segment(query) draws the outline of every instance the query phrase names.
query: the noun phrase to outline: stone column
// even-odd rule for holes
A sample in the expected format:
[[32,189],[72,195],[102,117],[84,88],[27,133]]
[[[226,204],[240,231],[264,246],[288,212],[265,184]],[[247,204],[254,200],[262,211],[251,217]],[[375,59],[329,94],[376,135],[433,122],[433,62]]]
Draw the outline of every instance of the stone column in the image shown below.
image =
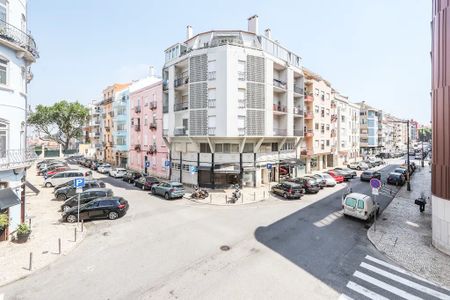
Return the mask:
[[450,88],[450,66],[447,61],[450,61],[450,39],[448,33],[450,26],[450,1],[433,0],[432,19],[432,131],[433,154],[432,159],[432,242],[435,247],[444,252],[450,255],[450,143],[450,128],[449,124],[450,116],[450,96],[449,92]]

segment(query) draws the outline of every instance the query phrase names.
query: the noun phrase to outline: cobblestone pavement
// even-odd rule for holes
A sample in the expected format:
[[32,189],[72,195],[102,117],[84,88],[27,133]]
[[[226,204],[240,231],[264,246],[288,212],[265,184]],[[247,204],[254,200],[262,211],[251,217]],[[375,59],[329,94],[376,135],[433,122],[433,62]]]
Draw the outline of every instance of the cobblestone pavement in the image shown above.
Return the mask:
[[420,196],[422,191],[426,197],[431,195],[431,175],[428,162],[423,169],[415,172],[411,179],[412,192],[408,192],[405,185],[399,192],[391,203],[382,214],[376,224],[376,231],[373,225],[368,231],[368,237],[378,250],[384,253],[395,262],[429,280],[444,286],[450,289],[450,257],[436,249],[432,245],[432,235],[431,200],[429,200],[423,213],[419,213],[419,207],[414,204],[414,200]]
[[[76,225],[61,223],[57,220],[61,217],[59,210],[61,202],[53,200],[52,188],[48,188],[42,187],[43,178],[36,175],[34,164],[27,172],[27,180],[37,187],[40,191],[39,195],[31,194],[27,188],[26,205],[26,218],[31,220],[31,232],[29,240],[25,243],[19,244],[10,241],[0,242],[0,264],[1,268],[0,277],[0,286],[24,277],[29,275],[37,270],[47,266],[62,255],[66,255],[75,247],[79,244],[85,235],[86,229],[84,233],[77,232],[77,242],[74,241],[75,236],[74,231]],[[30,252],[32,252],[32,267],[31,272],[29,269]],[[59,254],[58,243],[58,238],[61,238],[61,254]]]

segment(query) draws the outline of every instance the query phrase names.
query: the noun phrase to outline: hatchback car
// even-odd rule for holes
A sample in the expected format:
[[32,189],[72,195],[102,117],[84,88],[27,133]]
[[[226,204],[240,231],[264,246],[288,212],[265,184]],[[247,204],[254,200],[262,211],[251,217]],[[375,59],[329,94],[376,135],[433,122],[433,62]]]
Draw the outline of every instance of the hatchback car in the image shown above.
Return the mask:
[[270,189],[273,193],[283,197],[283,198],[288,199],[292,198],[293,199],[298,199],[302,197],[304,191],[301,185],[293,182],[288,182],[288,181],[277,184]]
[[149,176],[143,176],[138,179],[134,181],[134,185],[139,188],[142,188],[142,190],[151,190],[152,186],[160,183],[160,182],[157,178]]
[[115,178],[121,178],[126,174],[127,170],[123,168],[113,168],[113,169],[109,171],[109,175]]
[[300,185],[305,191],[305,193],[310,193],[310,194],[319,192],[320,188],[319,184],[313,179],[305,177],[301,177],[299,178],[293,178],[288,180],[288,181],[296,183]]
[[369,181],[373,178],[375,178],[381,180],[381,173],[377,171],[370,170],[366,170],[361,173],[360,178],[361,181]]
[[113,167],[109,164],[103,164],[97,167],[97,171],[100,173],[105,174],[109,173],[109,172],[112,168]]
[[390,173],[387,179],[387,183],[393,185],[402,186],[405,182],[405,176],[400,173],[395,172],[391,172],[393,173]]
[[356,171],[349,168],[338,167],[333,170],[342,171],[343,171],[351,174],[353,179],[355,176],[356,178],[357,174]]
[[[55,193],[55,198],[59,200],[65,200],[75,195],[76,195],[76,188],[72,185],[67,186],[59,188],[60,189],[55,190],[54,195]],[[81,189],[84,191],[94,188],[101,188],[105,186],[103,182],[97,180],[94,180],[90,181],[85,181],[85,186]]]
[[373,219],[379,212],[379,204],[374,201],[370,196],[364,194],[356,193],[349,193],[344,199],[342,205],[344,215],[350,216],[364,220]]
[[52,170],[48,171],[43,175],[45,176],[52,176],[60,172],[70,170],[70,167],[66,166],[62,167],[59,167]]
[[167,200],[175,198],[181,198],[184,196],[185,192],[184,188],[182,184],[177,182],[162,182],[164,183],[157,184],[152,186],[151,189],[152,194],[164,196],[165,199]]
[[[113,220],[125,215],[129,207],[128,201],[121,197],[112,196],[110,197],[98,198],[84,205],[80,206],[80,220],[84,220],[106,218]],[[73,223],[77,221],[77,215],[78,207],[73,207],[62,213],[63,220],[68,222]]]
[[334,171],[330,170],[331,171],[324,172],[330,175],[337,183],[341,183],[344,182],[344,176],[341,175]]
[[122,180],[127,182],[130,183],[135,183],[133,182],[143,176],[142,175],[140,172],[139,172],[128,170],[124,175],[122,178]]
[[326,181],[321,178],[316,177],[312,175],[306,175],[303,177],[308,178],[310,178],[314,180],[315,180],[315,182],[319,185],[320,189],[324,189],[322,188],[326,187]]
[[355,170],[366,170],[370,167],[364,162],[352,162],[354,163],[350,163],[346,166],[349,168]]
[[63,184],[73,179],[83,177],[86,175],[82,171],[78,170],[70,170],[68,171],[64,171],[47,178],[44,183],[45,188],[46,187],[56,186],[62,184]]
[[400,168],[395,168],[393,172],[396,173],[402,174],[402,175],[406,177],[408,172],[406,168],[402,168],[398,167]]
[[336,185],[337,183],[335,179],[330,175],[326,173],[321,173],[319,174],[315,174],[314,177],[318,178],[322,178],[321,179],[323,182],[324,180],[327,187],[332,187]]
[[[74,179],[73,179],[61,184],[54,187],[54,193],[59,189],[63,187],[72,186],[74,185]],[[100,187],[103,188],[105,187],[105,183],[103,181],[97,180],[89,180],[92,181],[96,181],[98,182]]]
[[107,188],[93,188],[78,194],[80,195],[75,195],[66,200],[61,206],[61,210],[63,211],[67,211],[69,209],[73,207],[77,207],[78,203],[78,197],[80,197],[80,205],[83,205],[89,202],[98,198],[104,197],[108,197],[113,196],[113,192],[111,189]]

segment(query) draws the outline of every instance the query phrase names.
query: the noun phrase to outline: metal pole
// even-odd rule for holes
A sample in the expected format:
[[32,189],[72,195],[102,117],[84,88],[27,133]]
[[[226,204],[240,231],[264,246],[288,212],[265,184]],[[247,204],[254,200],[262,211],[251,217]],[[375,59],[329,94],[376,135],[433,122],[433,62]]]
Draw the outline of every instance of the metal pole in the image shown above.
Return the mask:
[[[374,218],[374,232],[376,232],[376,223],[377,215],[377,211],[375,211]],[[374,201],[376,204],[376,195],[374,195]]]
[[74,242],[78,241],[77,240],[77,228],[74,228]]
[[58,238],[58,254],[61,254],[61,238]]
[[422,155],[421,164],[422,169],[424,166],[424,155],[423,140],[423,135],[422,133],[421,140],[422,152],[421,157]]
[[84,232],[84,220],[81,220],[81,232]]
[[409,120],[407,120],[407,166],[408,170],[407,175],[407,191],[411,191],[410,178],[410,165],[409,148],[410,139],[409,136]]
[[256,192],[254,192],[254,196],[253,199],[255,203],[256,200]]
[[32,260],[33,256],[32,252],[30,252],[29,257],[29,271],[33,270],[32,269]]

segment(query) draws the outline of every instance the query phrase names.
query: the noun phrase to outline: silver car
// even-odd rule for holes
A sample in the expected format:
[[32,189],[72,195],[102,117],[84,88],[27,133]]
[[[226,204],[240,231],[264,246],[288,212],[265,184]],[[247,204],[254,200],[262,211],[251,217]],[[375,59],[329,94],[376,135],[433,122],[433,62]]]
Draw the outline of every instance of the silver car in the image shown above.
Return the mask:
[[334,187],[337,183],[334,178],[330,175],[325,173],[318,173],[320,174],[316,174],[313,176],[321,180],[326,182],[326,186],[329,187]]

